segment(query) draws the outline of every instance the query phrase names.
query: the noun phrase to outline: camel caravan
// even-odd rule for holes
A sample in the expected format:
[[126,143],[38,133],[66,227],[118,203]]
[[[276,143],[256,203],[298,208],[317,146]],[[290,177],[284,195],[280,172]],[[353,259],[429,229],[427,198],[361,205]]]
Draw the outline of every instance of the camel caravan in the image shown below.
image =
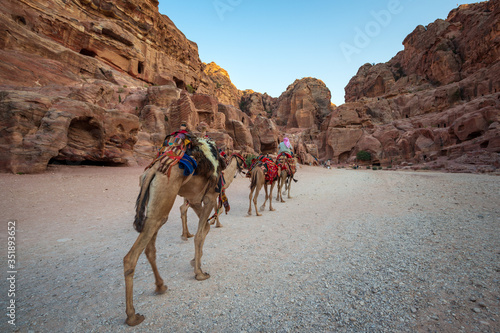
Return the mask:
[[181,237],[184,241],[194,236],[189,233],[187,225],[187,210],[191,207],[199,218],[198,227],[194,238],[195,254],[191,263],[194,268],[195,279],[200,281],[207,279],[211,276],[202,270],[201,263],[204,242],[212,224],[216,223],[216,227],[221,227],[219,216],[223,208],[228,212],[230,208],[225,192],[238,173],[246,174],[250,181],[250,190],[248,215],[252,215],[252,202],[257,216],[261,216],[257,208],[257,199],[262,186],[265,190],[265,200],[260,210],[263,211],[269,199],[269,210],[273,211],[272,202],[273,188],[277,185],[278,190],[277,201],[284,202],[281,191],[287,191],[290,199],[290,187],[296,171],[296,163],[288,137],[279,144],[279,154],[276,159],[262,155],[255,158],[247,165],[246,161],[249,156],[243,156],[236,152],[228,156],[206,135],[195,136],[183,123],[180,130],[167,136],[153,161],[145,169],[140,178],[140,190],[137,198],[135,219],[133,225],[139,235],[123,260],[126,292],[126,323],[131,326],[139,325],[146,317],[136,312],[133,303],[133,280],[136,266],[140,255],[144,251],[154,273],[157,294],[165,293],[167,288],[157,269],[156,260],[156,240],[159,229],[167,220],[177,196],[184,197],[184,202],[180,208],[183,231]]

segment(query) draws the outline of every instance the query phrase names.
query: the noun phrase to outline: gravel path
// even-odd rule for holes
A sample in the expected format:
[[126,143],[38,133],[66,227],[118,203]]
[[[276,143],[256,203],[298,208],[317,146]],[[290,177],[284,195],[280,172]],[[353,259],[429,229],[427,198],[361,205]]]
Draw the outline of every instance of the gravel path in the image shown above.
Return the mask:
[[[17,219],[16,327],[10,325],[5,315],[0,324],[0,331],[41,332],[357,332],[500,332],[500,180],[499,176],[422,172],[327,169],[305,166],[297,171],[299,182],[292,185],[292,198],[283,203],[273,202],[276,212],[265,211],[262,217],[247,216],[249,180],[238,176],[227,192],[232,211],[220,218],[224,228],[213,228],[206,238],[202,266],[212,277],[202,282],[196,281],[190,264],[194,251],[193,240],[181,241],[180,197],[157,239],[159,269],[169,289],[165,295],[154,295],[154,276],[143,254],[136,269],[134,297],[136,310],[147,317],[141,325],[132,329],[126,326],[122,259],[138,236],[132,226],[140,169],[71,166],[52,166],[47,173],[38,175],[0,174],[0,212],[4,226],[0,232],[3,245],[7,237],[7,220]],[[4,258],[0,288],[2,294],[0,306],[5,310],[8,305],[7,263]],[[196,231],[197,220],[191,210],[188,217],[191,232]]]

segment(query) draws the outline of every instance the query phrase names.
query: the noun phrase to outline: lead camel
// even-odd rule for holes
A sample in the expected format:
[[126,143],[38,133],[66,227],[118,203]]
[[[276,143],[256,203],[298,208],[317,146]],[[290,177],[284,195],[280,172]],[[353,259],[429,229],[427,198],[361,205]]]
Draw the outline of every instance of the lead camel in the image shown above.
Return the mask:
[[[139,325],[145,317],[135,311],[133,304],[133,278],[139,256],[144,250],[155,276],[156,292],[160,294],[165,292],[167,288],[157,269],[156,260],[156,248],[155,244],[158,231],[167,220],[177,195],[187,198],[199,218],[198,228],[194,239],[195,253],[192,262],[196,280],[207,280],[211,275],[202,271],[201,264],[204,241],[210,229],[208,221],[209,215],[214,208],[218,194],[215,190],[217,182],[222,170],[222,162],[214,144],[206,140],[189,137],[190,141],[183,138],[175,141],[172,150],[168,149],[155,159],[151,165],[147,168],[141,177],[141,187],[137,200],[134,226],[139,234],[134,244],[123,260],[126,292],[126,323],[131,326]],[[185,143],[189,141],[190,153],[178,153],[178,151],[185,151]]]

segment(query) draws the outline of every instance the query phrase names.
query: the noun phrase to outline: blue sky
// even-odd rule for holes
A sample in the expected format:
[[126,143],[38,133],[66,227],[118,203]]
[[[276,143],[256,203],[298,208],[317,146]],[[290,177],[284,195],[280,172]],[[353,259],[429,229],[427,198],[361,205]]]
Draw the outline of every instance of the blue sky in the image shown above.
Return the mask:
[[279,0],[192,0],[188,1],[160,0],[159,12],[168,16],[187,38],[197,43],[201,61],[207,63],[214,61],[228,72],[233,83],[240,90],[248,89],[278,97],[297,79],[305,77],[314,77],[324,81],[332,94],[332,102],[339,105],[344,103],[344,88],[362,64],[386,62],[403,49],[402,40],[420,24],[427,25],[439,18],[444,19],[453,8],[473,1],[443,0],[357,0],[348,1],[320,0],[285,1]]

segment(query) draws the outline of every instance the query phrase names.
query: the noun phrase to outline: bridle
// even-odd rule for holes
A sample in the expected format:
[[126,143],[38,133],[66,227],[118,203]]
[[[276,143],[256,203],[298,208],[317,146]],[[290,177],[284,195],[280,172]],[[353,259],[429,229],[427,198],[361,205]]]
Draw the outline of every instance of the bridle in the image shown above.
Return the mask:
[[[248,167],[246,163],[244,158],[239,154],[237,153],[233,153],[231,156],[231,158],[235,157],[236,159],[237,166],[238,170],[239,173],[243,173],[244,174],[243,170],[244,168],[247,169]],[[240,165],[240,161],[242,164],[244,165]],[[236,175],[235,176],[236,178]]]

